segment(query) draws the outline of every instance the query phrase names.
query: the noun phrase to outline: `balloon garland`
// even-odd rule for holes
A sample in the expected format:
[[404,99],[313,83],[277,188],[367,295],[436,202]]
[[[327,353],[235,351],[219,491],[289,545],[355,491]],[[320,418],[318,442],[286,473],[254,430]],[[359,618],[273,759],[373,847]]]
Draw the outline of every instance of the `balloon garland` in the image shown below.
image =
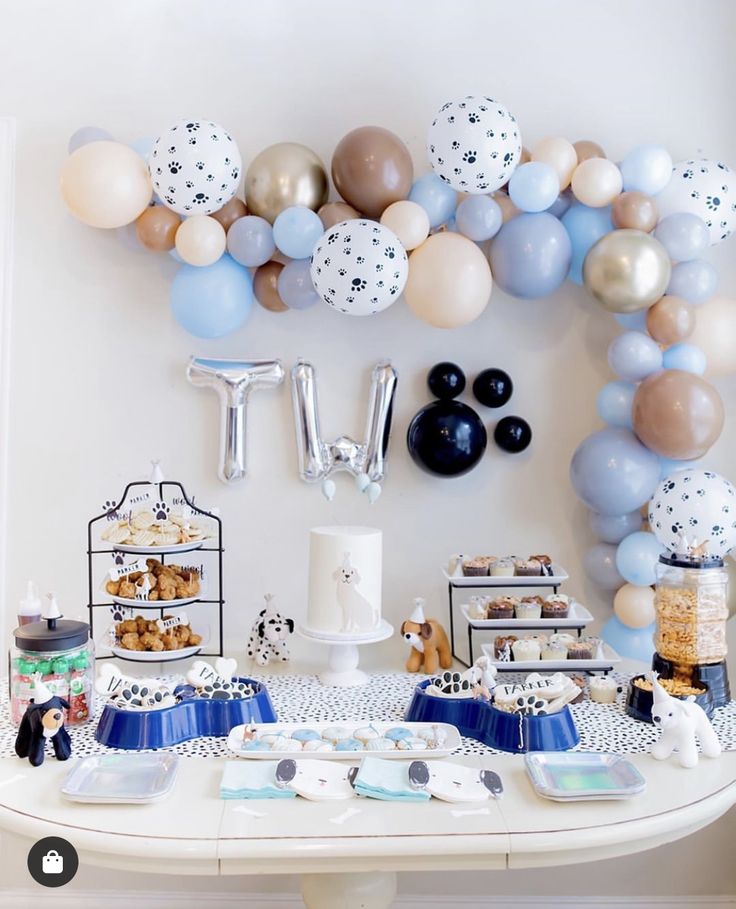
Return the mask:
[[[598,540],[583,560],[592,579],[615,593],[614,615],[603,634],[623,651],[642,653],[653,614],[650,583],[661,547],[668,545],[662,523],[644,530],[641,512],[662,479],[702,458],[721,434],[725,415],[720,395],[705,377],[736,372],[736,300],[716,296],[718,273],[702,256],[736,230],[736,179],[726,164],[702,158],[673,163],[667,150],[654,144],[635,147],[617,165],[596,142],[549,137],[524,150],[518,123],[505,106],[490,98],[470,96],[443,104],[428,129],[427,152],[433,173],[415,178],[410,153],[399,137],[380,127],[356,128],[338,143],[331,162],[332,180],[343,201],[328,201],[328,172],[314,151],[295,143],[279,143],[260,152],[245,171],[244,202],[236,195],[241,178],[242,158],[230,133],[211,121],[186,119],[168,128],[153,142],[120,143],[99,127],[83,127],[72,136],[61,177],[61,195],[72,214],[90,226],[112,229],[134,225],[136,242],[152,252],[168,252],[181,263],[171,288],[171,311],[181,327],[199,338],[219,338],[243,326],[255,300],[272,313],[304,309],[322,302],[347,315],[368,316],[392,306],[402,296],[417,318],[439,328],[462,327],[480,316],[489,302],[493,281],[510,296],[534,300],[554,293],[567,279],[582,285],[625,329],[609,346],[608,362],[617,377],[600,391],[596,409],[605,426],[580,442],[569,469],[574,490],[590,510],[590,526]],[[443,476],[460,474],[476,464],[486,446],[485,427],[472,409],[452,399],[463,390],[452,364],[440,364],[430,373],[429,387],[438,399],[417,413],[409,430],[409,449],[422,468]],[[473,391],[482,404],[501,406],[512,393],[509,377],[488,369],[475,379]],[[504,417],[494,429],[495,441],[509,452],[528,446],[532,431],[521,417]],[[452,432],[471,433],[474,449],[458,459],[459,447],[442,455],[430,437],[452,438]],[[709,488],[708,496],[726,506],[726,492]]]

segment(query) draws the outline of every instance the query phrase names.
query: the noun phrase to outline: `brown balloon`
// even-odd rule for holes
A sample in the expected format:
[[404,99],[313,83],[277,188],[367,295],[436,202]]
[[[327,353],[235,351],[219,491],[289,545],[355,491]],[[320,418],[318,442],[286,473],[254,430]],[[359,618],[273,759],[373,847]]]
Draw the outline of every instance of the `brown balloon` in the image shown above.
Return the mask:
[[667,345],[675,344],[687,339],[694,329],[696,320],[696,312],[694,307],[682,298],[672,295],[665,295],[651,307],[647,310],[646,319],[647,330],[653,339],[660,344]]
[[669,369],[650,376],[640,384],[635,394],[633,404],[633,425],[635,433],[644,444],[658,455],[676,460],[692,460],[702,458],[720,436],[724,423],[724,406],[718,391],[698,375],[681,370]]
[[211,217],[218,221],[227,233],[232,224],[238,219],[247,215],[248,210],[244,202],[237,197],[233,197],[219,210],[211,214]]
[[136,220],[135,225],[136,235],[139,241],[146,249],[159,252],[170,251],[175,247],[175,235],[182,221],[181,217],[170,209],[164,206],[149,206]]
[[328,202],[319,209],[318,214],[326,230],[343,221],[359,218],[360,214],[356,209],[344,202],[335,201],[337,202]]
[[577,154],[578,164],[590,158],[606,158],[606,154],[600,145],[590,140],[580,140],[572,144]]
[[383,128],[367,126],[356,129],[347,134],[338,144],[333,155],[331,168],[333,181],[338,192],[347,203],[370,218],[378,218],[389,205],[408,196],[413,181],[413,166],[410,154],[406,146],[398,136]]
[[616,229],[634,229],[648,233],[653,230],[657,223],[658,215],[656,203],[652,197],[637,191],[629,191],[621,194],[613,200],[611,212],[611,220]]
[[254,293],[257,300],[262,307],[272,312],[282,312],[288,310],[278,294],[277,284],[279,275],[284,266],[280,262],[270,261],[257,268],[254,275]]

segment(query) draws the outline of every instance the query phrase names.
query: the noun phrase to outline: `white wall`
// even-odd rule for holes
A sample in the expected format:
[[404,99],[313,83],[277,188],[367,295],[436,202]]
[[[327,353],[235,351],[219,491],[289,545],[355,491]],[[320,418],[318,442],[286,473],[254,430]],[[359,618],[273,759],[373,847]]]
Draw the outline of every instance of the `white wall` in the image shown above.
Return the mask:
[[[0,112],[18,117],[17,220],[12,355],[5,630],[9,629],[27,576],[58,592],[67,614],[84,615],[86,520],[129,479],[142,475],[154,456],[205,503],[220,507],[226,526],[227,649],[242,654],[246,629],[264,591],[275,592],[288,613],[303,616],[307,528],[325,522],[370,522],[385,530],[385,614],[398,622],[417,593],[444,609],[438,566],[450,551],[550,551],[572,571],[570,589],[606,618],[611,603],[583,580],[581,558],[587,539],[587,521],[566,480],[570,454],[580,439],[597,426],[593,399],[609,375],[604,352],[617,327],[581,290],[569,284],[544,302],[519,302],[497,292],[478,323],[447,333],[417,322],[401,304],[374,318],[353,321],[322,307],[278,316],[258,309],[240,333],[219,342],[197,342],[172,324],[167,295],[176,266],[169,258],[131,252],[112,234],[87,229],[65,214],[56,184],[69,133],[84,123],[105,126],[124,142],[153,135],[182,116],[208,116],[234,132],[246,162],[269,143],[291,139],[311,146],[327,161],[341,135],[360,124],[379,124],[398,132],[410,145],[418,173],[424,172],[423,135],[436,107],[457,93],[484,92],[502,99],[518,117],[526,145],[546,135],[596,139],[617,160],[633,145],[651,140],[668,145],[675,159],[700,152],[735,162],[733,36],[736,10],[727,0],[702,4],[660,0],[589,4],[578,0],[499,2],[272,2],[264,4],[193,0],[101,4],[86,0],[3,3]],[[371,364],[389,355],[401,373],[388,480],[382,500],[371,509],[343,477],[333,505],[297,479],[288,387],[252,397],[249,431],[250,478],[240,488],[223,488],[215,478],[218,412],[215,397],[186,385],[185,360],[190,353],[281,358],[287,367],[302,355],[318,367],[324,433],[361,432]],[[517,390],[506,410],[526,416],[535,431],[534,445],[524,456],[506,457],[491,445],[478,470],[455,482],[432,479],[413,467],[403,440],[410,416],[430,398],[423,383],[427,368],[440,358],[458,360],[471,376],[488,365],[502,366],[513,376]],[[736,830],[728,819],[691,841],[662,852],[671,868],[657,893],[722,893],[735,889],[726,846]],[[645,856],[562,872],[493,878],[493,890],[650,892]],[[733,419],[710,459],[715,468],[732,475]],[[736,283],[730,243],[712,251],[726,291]],[[430,881],[432,887],[486,888],[487,878],[471,875]],[[729,406],[734,406],[734,379],[719,384]],[[106,885],[126,886],[126,878],[105,874]],[[80,882],[100,886],[103,879],[87,871]],[[415,891],[429,885],[415,879],[405,885]],[[490,427],[495,414],[480,409]],[[681,859],[697,853],[696,867]]]

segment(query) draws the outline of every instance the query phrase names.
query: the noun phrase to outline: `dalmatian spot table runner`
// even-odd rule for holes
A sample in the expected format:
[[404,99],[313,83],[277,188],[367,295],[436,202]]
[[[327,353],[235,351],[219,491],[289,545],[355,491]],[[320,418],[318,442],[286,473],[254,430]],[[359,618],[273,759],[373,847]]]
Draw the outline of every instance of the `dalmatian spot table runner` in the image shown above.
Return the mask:
[[[295,723],[343,721],[359,723],[374,721],[401,722],[416,685],[426,677],[407,673],[374,674],[366,686],[355,688],[324,688],[316,676],[259,674],[251,676],[266,685],[280,720]],[[575,750],[631,754],[647,752],[658,737],[654,727],[629,718],[624,712],[624,695],[620,694],[615,705],[605,705],[586,700],[571,707],[580,736],[580,743]],[[94,734],[103,703],[98,697],[94,719],[83,726],[69,728],[74,755],[81,757],[113,751],[95,741]],[[199,738],[174,746],[170,750],[183,756],[230,757],[225,738]],[[716,710],[712,721],[724,750],[736,750],[736,700]],[[0,757],[13,757],[16,732],[9,719],[7,680],[0,695]],[[463,738],[462,754],[485,754],[500,753],[472,739]],[[615,678],[625,692],[630,677],[616,674]],[[522,681],[522,677],[508,674],[503,682]],[[163,681],[174,684],[184,679],[167,676]]]

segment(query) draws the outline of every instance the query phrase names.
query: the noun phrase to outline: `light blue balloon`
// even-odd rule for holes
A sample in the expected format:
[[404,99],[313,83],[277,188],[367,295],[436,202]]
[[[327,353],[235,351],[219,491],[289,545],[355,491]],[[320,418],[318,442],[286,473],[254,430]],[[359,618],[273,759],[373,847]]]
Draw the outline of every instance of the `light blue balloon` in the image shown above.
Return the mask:
[[572,256],[569,277],[573,282],[579,285],[583,285],[582,270],[584,260],[591,247],[600,239],[614,229],[611,219],[611,207],[592,208],[575,201],[562,216],[561,221],[570,238],[572,249]]
[[643,521],[640,511],[635,511],[624,514],[612,515],[605,515],[595,511],[590,511],[589,521],[592,532],[605,543],[617,544],[630,534],[636,532],[641,528]]
[[607,384],[601,389],[597,397],[597,411],[600,418],[608,425],[629,428],[633,427],[632,416],[633,399],[637,387],[631,383],[620,381],[615,381]]
[[627,659],[634,660],[649,664],[655,651],[654,644],[655,622],[643,629],[628,628],[614,615],[606,623],[601,632],[602,639],[620,656]]
[[409,195],[409,200],[418,203],[427,213],[431,228],[435,228],[445,223],[454,213],[457,206],[457,192],[433,173],[422,176],[414,182]]
[[313,285],[310,272],[310,263],[308,259],[301,259],[287,263],[280,272],[277,281],[277,287],[279,295],[284,304],[291,309],[303,310],[308,308],[321,300]]
[[657,343],[642,332],[630,331],[621,334],[612,341],[608,349],[608,361],[612,370],[623,379],[631,381],[639,381],[662,368],[662,353]]
[[714,266],[700,258],[690,261],[678,263],[672,269],[670,281],[666,291],[667,294],[679,296],[692,304],[697,305],[705,302],[715,294],[719,283],[718,274]]
[[650,195],[655,195],[663,190],[670,180],[672,175],[673,164],[671,156],[664,147],[655,145],[643,145],[635,148],[626,155],[619,165],[622,174],[624,191],[637,191]]
[[258,267],[270,260],[276,249],[273,234],[273,230],[269,222],[259,216],[247,215],[236,220],[230,227],[227,233],[227,247],[228,251],[235,261],[246,267]]
[[620,574],[628,583],[639,586],[649,586],[656,583],[656,567],[659,561],[659,556],[665,551],[652,532],[638,531],[629,535],[620,542],[616,551],[616,566]]
[[202,267],[183,265],[178,269],[171,287],[171,304],[174,317],[181,327],[195,336],[206,339],[222,337],[240,328],[248,317],[253,304],[252,280],[248,271],[233,260],[229,255],[225,254],[216,262],[211,265]]
[[71,136],[68,142],[68,151],[70,155],[79,148],[94,141],[113,141],[113,135],[108,131],[102,128],[93,126],[87,126],[77,129]]
[[454,216],[450,218],[445,223],[444,227],[446,231],[453,232],[457,232],[457,226],[456,219]]
[[153,145],[156,139],[149,137],[145,137],[132,141],[134,142],[129,143],[131,148],[135,151],[147,162],[153,149]]
[[704,220],[691,212],[682,212],[667,216],[659,222],[654,232],[654,236],[664,247],[673,262],[691,261],[706,251],[710,244],[710,231]]
[[556,171],[548,164],[538,161],[530,161],[516,168],[511,175],[508,187],[509,196],[516,207],[525,212],[541,212],[551,207],[559,195],[560,187],[559,178]]
[[305,206],[290,206],[279,213],[273,224],[273,239],[278,249],[285,255],[296,260],[308,258],[312,253],[317,242],[324,232],[324,227],[320,218],[315,212]]
[[660,456],[660,479],[662,480],[666,478],[676,471],[698,468],[702,465],[700,460],[682,461],[672,459]]
[[645,309],[630,313],[614,313],[614,317],[617,323],[628,330],[645,332],[647,325],[647,310]]
[[455,217],[457,231],[475,242],[482,242],[490,239],[497,234],[503,223],[503,216],[501,208],[495,200],[488,196],[482,195],[467,196],[458,206]]
[[607,543],[598,543],[588,549],[584,556],[583,563],[586,574],[596,584],[606,590],[616,590],[625,582],[616,566],[616,557],[617,547]]
[[679,369],[699,375],[703,375],[707,366],[707,359],[705,353],[697,346],[683,342],[673,345],[663,352],[663,368],[668,369]]
[[572,486],[579,498],[591,509],[605,515],[616,515],[636,511],[650,499],[659,481],[660,473],[659,457],[642,444],[630,430],[616,427],[607,427],[589,436],[581,442],[572,457],[570,468],[570,478]]
[[574,198],[571,192],[568,190],[559,194],[556,200],[548,209],[549,213],[560,219],[569,209],[573,203]]
[[535,213],[524,213],[507,222],[491,242],[489,256],[492,274],[497,285],[505,292],[516,297],[531,299],[540,298],[552,293],[562,285],[569,271],[572,252],[569,236],[559,220],[547,212]]

